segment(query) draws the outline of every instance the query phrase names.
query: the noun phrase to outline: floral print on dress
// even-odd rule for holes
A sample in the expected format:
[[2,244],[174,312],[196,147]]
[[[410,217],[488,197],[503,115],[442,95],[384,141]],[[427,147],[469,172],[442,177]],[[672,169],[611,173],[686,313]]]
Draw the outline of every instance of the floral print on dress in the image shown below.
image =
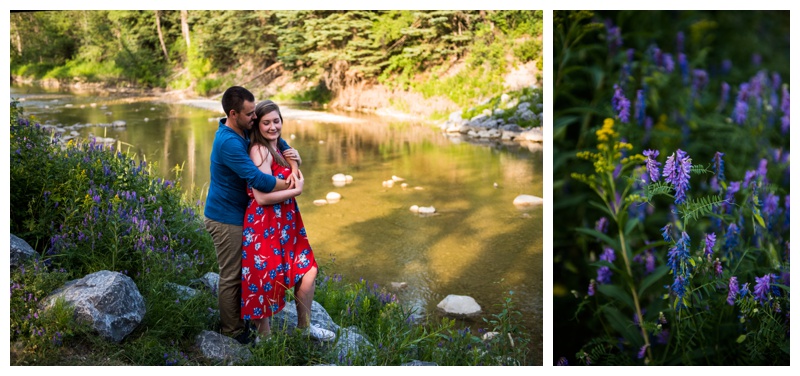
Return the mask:
[[[274,205],[260,206],[253,198],[252,188],[248,188],[250,201],[246,211],[242,239],[242,306],[241,315],[243,319],[254,320],[269,317],[282,310],[286,302],[286,290],[293,288],[312,267],[318,267],[309,243],[296,200],[293,198]],[[271,168],[275,177],[283,178],[291,173],[290,169],[279,165],[273,161]]]

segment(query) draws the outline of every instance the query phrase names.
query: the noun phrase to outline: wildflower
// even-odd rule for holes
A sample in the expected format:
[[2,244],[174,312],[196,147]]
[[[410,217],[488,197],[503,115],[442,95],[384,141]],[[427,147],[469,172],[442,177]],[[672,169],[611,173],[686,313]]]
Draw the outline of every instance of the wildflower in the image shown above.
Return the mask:
[[743,125],[747,118],[748,110],[748,105],[746,100],[749,87],[749,83],[742,83],[740,86],[740,91],[737,97],[736,103],[732,117],[736,124]]
[[769,299],[768,295],[770,291],[770,285],[775,275],[767,274],[760,278],[756,276],[756,284],[753,291],[755,298],[755,300],[759,302],[763,305]]
[[675,200],[675,204],[680,204],[684,202],[686,198],[685,193],[689,188],[689,174],[691,170],[691,158],[682,150],[679,149],[668,158],[665,164],[662,176],[665,176],[665,181],[673,185],[676,193]]
[[661,164],[654,159],[659,155],[659,150],[645,150],[642,154],[647,157],[646,164],[647,172],[646,176],[650,178],[651,183],[659,181],[659,177],[660,173],[659,169]]
[[613,25],[608,19],[606,22],[607,33],[608,31],[607,40],[610,54],[612,55],[616,54],[617,51],[623,44],[620,27]]
[[720,258],[716,258],[713,265],[714,265],[715,272],[717,276],[717,277],[721,277],[723,272],[721,263],[719,259]]
[[645,344],[640,349],[638,353],[638,359],[640,359],[644,358],[646,350],[649,345]]
[[[601,284],[610,283],[610,278],[613,273],[608,266],[601,266],[598,270],[597,282]],[[615,261],[616,257],[613,248],[605,247],[600,259],[607,262],[612,263]]]
[[713,162],[713,167],[715,172],[715,176],[721,181],[725,181],[724,170],[724,162],[722,158],[725,154],[720,152],[716,152],[712,160]]
[[666,225],[661,229],[664,240],[668,242],[672,241],[671,231],[673,226],[669,223]]
[[745,177],[742,184],[745,189],[749,187],[752,182],[759,176],[756,170],[749,170],[745,172]]
[[688,77],[689,73],[688,60],[685,54],[683,53],[678,53],[678,64],[680,69],[684,84],[688,84]]
[[684,34],[682,31],[678,31],[676,35],[676,39],[677,51],[679,52],[683,52],[684,50],[684,41],[685,39]]
[[719,106],[719,110],[722,110],[726,105],[729,99],[730,90],[730,86],[727,82],[722,82],[721,87],[721,97]]
[[730,280],[729,281],[729,291],[727,299],[727,303],[732,306],[734,305],[736,295],[739,290],[738,280],[736,276],[731,276]]
[[659,312],[658,323],[664,325],[665,325],[669,322],[666,319],[665,314],[664,316],[663,312]]
[[665,69],[666,73],[671,73],[674,71],[675,65],[674,60],[671,54],[664,54],[663,63],[663,68]]
[[594,279],[593,278],[590,282],[588,289],[588,293],[587,291],[588,296],[594,296],[595,294],[595,287],[596,283]]
[[595,230],[602,233],[606,233],[607,231],[608,221],[606,217],[601,217],[595,224]]
[[556,366],[568,366],[568,360],[564,357],[563,356],[559,358],[556,364]]
[[628,123],[629,119],[630,111],[630,101],[625,97],[621,87],[615,83],[614,88],[615,91],[612,100],[612,108],[616,113],[621,122]]
[[713,253],[713,248],[715,244],[716,238],[716,234],[714,233],[710,233],[712,234],[706,234],[705,238],[705,242],[704,255],[710,259],[710,257]]
[[664,329],[656,335],[656,343],[659,344],[667,344],[669,340],[669,331],[665,329]]
[[749,283],[745,283],[740,289],[738,293],[739,293],[739,297],[742,298],[746,297],[750,292],[749,287]]
[[783,116],[781,118],[781,131],[784,135],[788,131],[790,123],[790,95],[788,90],[786,86],[782,87],[781,111],[783,112]]
[[729,59],[724,59],[722,63],[722,73],[724,74],[729,74],[732,68],[732,61]]
[[738,240],[739,228],[735,223],[731,223],[728,228],[725,235],[725,242],[723,245],[723,251],[727,256],[738,244]]
[[683,305],[682,301],[685,294],[685,286],[686,280],[690,275],[690,267],[689,262],[690,256],[689,252],[690,244],[690,238],[686,232],[682,232],[681,237],[671,249],[668,253],[668,265],[672,271],[675,277],[672,287],[672,291],[676,293],[678,303],[676,307],[678,310]]
[[645,97],[644,90],[637,90],[636,114],[636,120],[638,125],[642,125],[644,122],[645,116],[646,102]]
[[708,76],[707,72],[701,69],[695,69],[693,72],[693,91],[698,92],[705,88],[708,83]]

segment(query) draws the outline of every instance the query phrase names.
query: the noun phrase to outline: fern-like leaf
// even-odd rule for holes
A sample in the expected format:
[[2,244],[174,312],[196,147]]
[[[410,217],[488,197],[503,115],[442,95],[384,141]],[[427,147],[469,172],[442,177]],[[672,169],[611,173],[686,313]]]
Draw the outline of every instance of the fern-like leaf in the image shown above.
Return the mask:
[[706,167],[706,166],[697,165],[693,165],[691,168],[691,173],[696,175],[703,174],[712,174],[716,173],[711,169],[711,166]]
[[645,188],[645,197],[648,202],[652,201],[655,196],[662,195],[669,195],[673,187],[671,183],[663,182],[657,182],[647,185]]
[[697,199],[689,200],[681,206],[679,210],[683,216],[684,222],[688,224],[690,221],[695,220],[705,215],[712,214],[713,208],[727,201],[720,195],[712,196],[704,197]]

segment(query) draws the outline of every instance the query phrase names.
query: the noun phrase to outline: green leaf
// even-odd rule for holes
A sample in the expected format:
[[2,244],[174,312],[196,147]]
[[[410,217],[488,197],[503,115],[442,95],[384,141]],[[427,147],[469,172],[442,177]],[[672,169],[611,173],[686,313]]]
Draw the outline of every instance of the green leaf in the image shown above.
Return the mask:
[[739,336],[736,341],[737,343],[741,343],[744,342],[747,337],[747,335],[745,334],[743,334]]
[[593,206],[599,209],[609,216],[609,217],[614,218],[615,216],[610,211],[607,207],[595,201],[589,201],[589,205]]
[[629,219],[626,225],[624,232],[625,235],[628,235],[635,226],[635,225],[640,222],[636,219],[634,218],[630,218],[632,219]]
[[635,304],[634,306],[633,300],[629,294],[625,293],[622,288],[614,285],[608,284],[601,284],[597,286],[597,290],[603,294],[611,298],[619,301],[623,303],[632,309],[635,309]]
[[651,274],[644,278],[639,288],[638,295],[641,297],[646,289],[656,282],[664,276],[666,275],[669,269],[666,265],[662,265],[655,270]]
[[765,223],[762,217],[759,212],[760,211],[754,211],[753,213],[756,220],[762,228],[766,228]]
[[615,249],[619,248],[619,243],[614,240],[607,235],[593,229],[581,227],[575,229],[576,231],[584,233],[588,235],[593,236],[598,238],[610,246]]

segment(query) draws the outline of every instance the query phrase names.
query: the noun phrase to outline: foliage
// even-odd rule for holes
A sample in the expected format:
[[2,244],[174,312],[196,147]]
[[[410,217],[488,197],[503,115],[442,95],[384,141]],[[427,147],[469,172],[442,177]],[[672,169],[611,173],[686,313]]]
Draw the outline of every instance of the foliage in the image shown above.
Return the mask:
[[[555,317],[571,317],[554,322],[559,339],[554,344],[554,355],[574,364],[755,365],[789,364],[789,161],[789,98],[788,81],[788,12],[559,12],[554,13],[554,178],[555,216],[574,226],[554,232]],[[731,30],[754,30],[744,38]],[[769,61],[759,61],[758,54],[771,55]]]
[[[10,285],[11,364],[24,365],[213,365],[195,350],[195,337],[203,330],[214,330],[219,320],[215,296],[205,289],[190,297],[179,294],[173,285],[191,285],[195,279],[215,269],[213,243],[197,213],[199,203],[181,193],[180,180],[170,181],[149,174],[149,165],[95,141],[63,143],[32,119],[26,118],[18,102],[10,102],[10,170],[11,232],[33,245],[38,257],[12,270]],[[342,328],[350,328],[366,337],[374,346],[364,346],[359,353],[339,353],[337,348],[319,345],[295,333],[276,330],[270,340],[251,348],[253,356],[247,365],[397,365],[417,359],[445,365],[529,365],[535,362],[530,357],[530,334],[519,323],[519,313],[509,295],[502,304],[502,312],[485,321],[490,329],[501,334],[487,341],[464,329],[458,329],[455,320],[443,319],[439,322],[416,322],[411,311],[401,306],[393,294],[364,280],[353,283],[319,273],[314,300],[320,302]],[[131,277],[145,300],[146,313],[142,323],[119,344],[103,340],[85,323],[75,322],[72,308],[60,301],[47,310],[40,303],[66,282],[100,270],[118,271]]]

